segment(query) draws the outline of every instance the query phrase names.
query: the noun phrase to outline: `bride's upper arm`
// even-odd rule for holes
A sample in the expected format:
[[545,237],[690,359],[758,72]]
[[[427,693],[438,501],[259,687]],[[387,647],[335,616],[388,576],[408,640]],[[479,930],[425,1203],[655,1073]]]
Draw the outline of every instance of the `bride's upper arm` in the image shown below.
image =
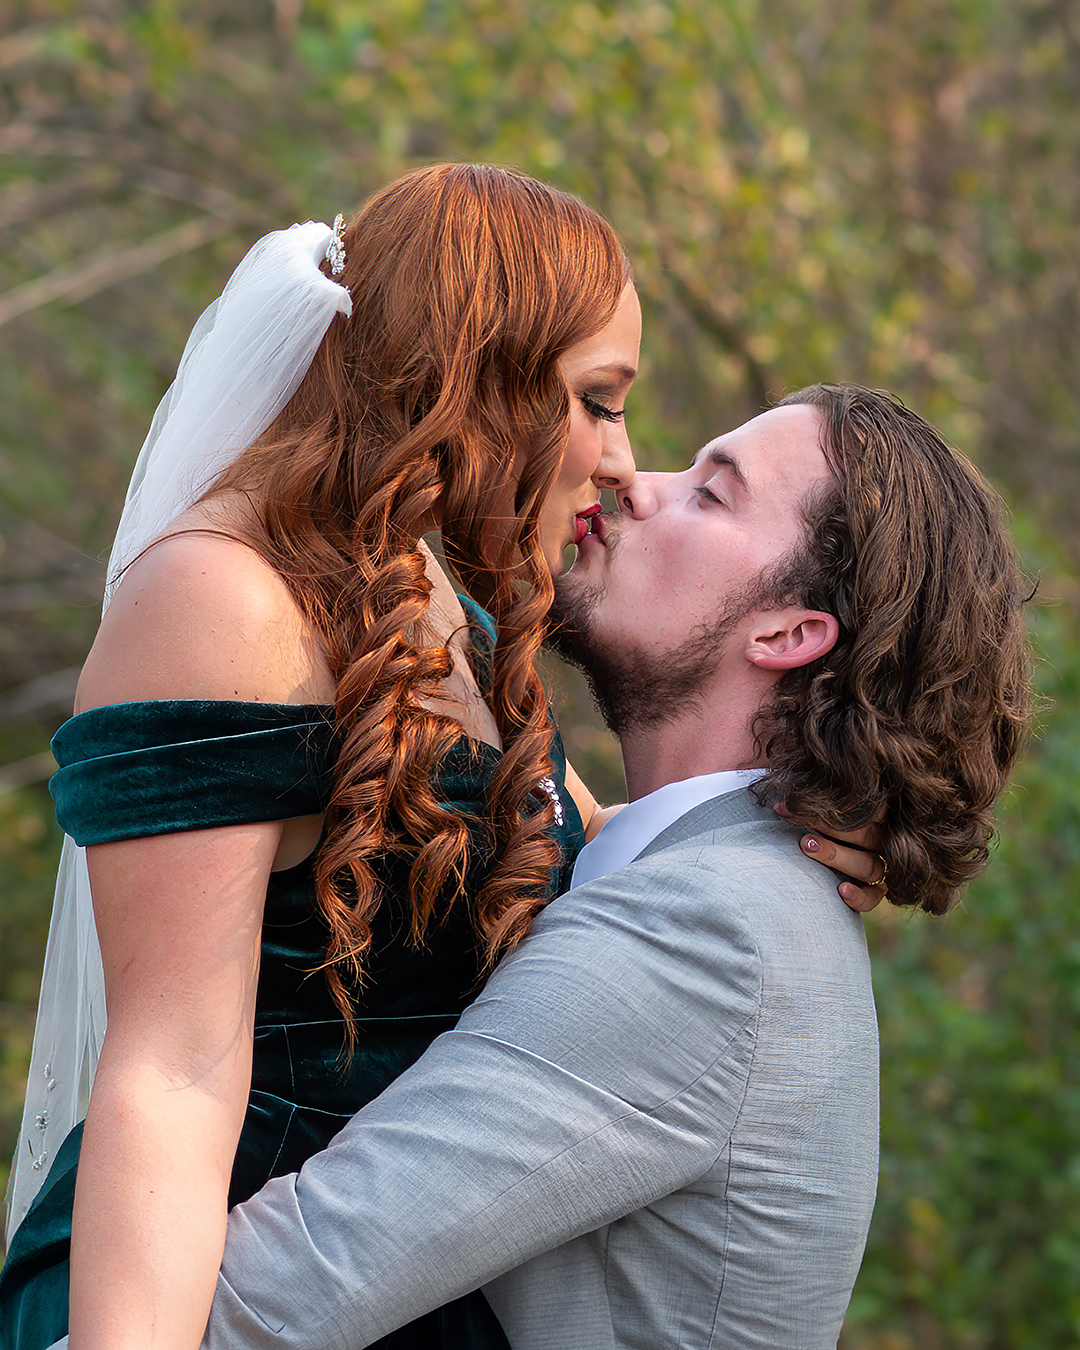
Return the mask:
[[565,784],[575,801],[585,827],[586,842],[590,842],[607,822],[622,809],[625,803],[619,803],[606,807],[600,805],[572,766],[567,761],[565,776]]
[[[92,845],[87,855],[107,985],[111,1040],[139,1045],[164,1061],[192,1059],[184,1068],[197,1073],[199,1063],[230,1060],[240,1026],[249,1047],[260,926],[267,884],[287,824],[281,820],[234,825]],[[197,699],[263,702],[321,702],[333,694],[299,613],[282,580],[254,550],[221,536],[186,534],[163,540],[129,567],[109,607],[80,679],[77,710],[141,700]]]
[[199,1086],[230,1102],[241,1114],[250,1070],[252,1022],[259,965],[259,940],[268,878],[281,830],[279,821],[154,836],[89,846],[87,858],[106,986],[110,1059],[131,1057],[175,1087]]
[[595,798],[568,760],[565,767],[564,781],[566,788],[574,800],[588,837],[590,823],[599,805]]
[[205,698],[271,702],[316,702],[333,700],[333,686],[320,652],[282,578],[252,548],[219,535],[188,533],[163,540],[137,559],[125,573],[107,611],[80,678],[76,710],[137,700]]

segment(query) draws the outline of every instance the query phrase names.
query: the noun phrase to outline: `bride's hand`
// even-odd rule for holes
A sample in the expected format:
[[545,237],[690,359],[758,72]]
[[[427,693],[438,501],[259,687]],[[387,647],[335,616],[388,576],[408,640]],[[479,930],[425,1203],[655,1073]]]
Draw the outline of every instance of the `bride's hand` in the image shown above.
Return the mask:
[[[850,880],[841,883],[837,891],[849,908],[864,913],[873,910],[887,894],[888,888],[884,878],[884,862],[877,850],[879,839],[877,824],[872,824],[856,831],[823,833],[811,819],[794,822],[808,827],[811,832],[801,837],[800,846],[806,856],[847,876]],[[773,809],[785,819],[795,820],[781,803]]]

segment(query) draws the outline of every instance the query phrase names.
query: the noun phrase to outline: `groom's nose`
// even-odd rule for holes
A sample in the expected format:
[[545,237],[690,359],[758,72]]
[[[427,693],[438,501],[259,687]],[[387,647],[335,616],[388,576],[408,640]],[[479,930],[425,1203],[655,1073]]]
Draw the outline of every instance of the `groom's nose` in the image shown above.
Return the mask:
[[659,473],[638,472],[630,486],[616,493],[618,506],[621,514],[637,519],[644,519],[654,514],[661,507],[665,494],[665,480],[672,476]]

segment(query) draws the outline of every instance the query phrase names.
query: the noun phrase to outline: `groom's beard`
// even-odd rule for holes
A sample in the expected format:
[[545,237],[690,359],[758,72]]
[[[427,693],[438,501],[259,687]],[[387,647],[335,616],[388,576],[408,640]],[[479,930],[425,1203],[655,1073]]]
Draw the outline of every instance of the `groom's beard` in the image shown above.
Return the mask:
[[[814,563],[804,545],[799,545],[764,568],[742,588],[728,598],[728,604],[713,622],[699,626],[678,646],[663,653],[632,647],[621,651],[597,633],[593,615],[603,594],[603,586],[590,585],[572,571],[556,580],[554,602],[548,620],[547,645],[585,674],[595,702],[608,728],[619,737],[632,729],[662,724],[673,719],[706,695],[709,681],[720,665],[729,636],[742,619],[754,611],[772,609],[799,602]],[[607,530],[608,547],[613,561],[619,546],[617,520]]]
[[585,674],[594,700],[608,728],[619,737],[634,728],[660,724],[673,719],[704,694],[707,683],[722,658],[726,637],[746,611],[740,606],[692,634],[678,647],[663,654],[636,648],[620,651],[596,633],[592,617],[603,590],[575,578],[572,572],[555,581],[555,601],[549,617],[548,645]]

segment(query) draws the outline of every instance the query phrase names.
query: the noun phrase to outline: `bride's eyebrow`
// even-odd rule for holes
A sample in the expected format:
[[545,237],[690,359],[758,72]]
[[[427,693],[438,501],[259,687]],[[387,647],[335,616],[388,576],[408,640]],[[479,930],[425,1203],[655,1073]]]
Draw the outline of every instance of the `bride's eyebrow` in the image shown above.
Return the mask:
[[588,379],[607,378],[616,383],[631,383],[637,378],[637,369],[621,363],[611,363],[589,369],[584,376]]

